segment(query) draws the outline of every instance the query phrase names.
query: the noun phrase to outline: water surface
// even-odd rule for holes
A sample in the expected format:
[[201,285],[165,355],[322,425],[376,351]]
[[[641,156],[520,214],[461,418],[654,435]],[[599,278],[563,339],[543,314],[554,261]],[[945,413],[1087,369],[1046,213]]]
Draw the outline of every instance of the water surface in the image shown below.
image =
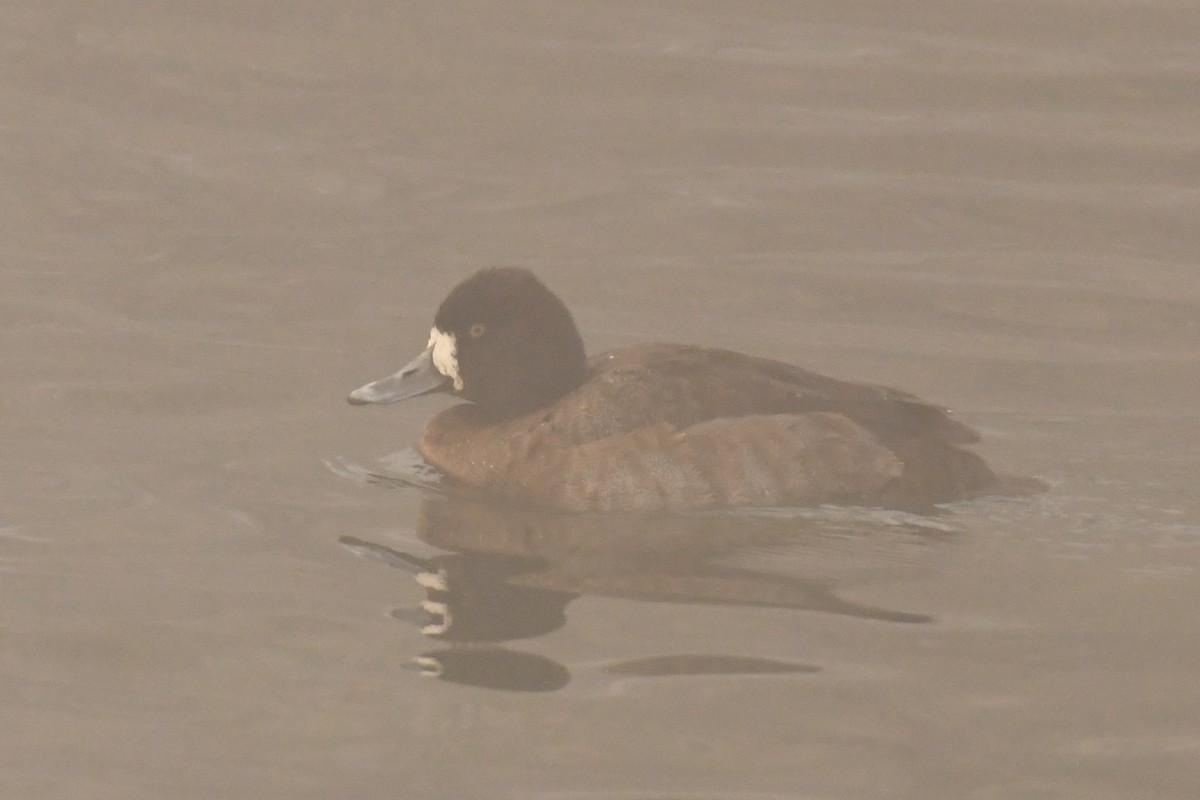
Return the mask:
[[[0,11],[1,340],[0,569],[0,795],[24,798],[914,798],[1194,798],[1200,786],[1200,493],[1200,282],[1199,16],[1190,3],[912,3],[803,8],[793,3],[292,3],[183,5],[158,1],[137,5],[13,2]],[[859,510],[665,520],[545,518],[504,512],[366,475],[386,472],[444,398],[373,410],[347,407],[345,392],[395,367],[424,343],[434,307],[450,286],[482,265],[529,265],[569,303],[592,352],[651,339],[713,345],[771,356],[846,378],[893,384],[948,405],[986,436],[979,452],[1000,469],[1049,481],[1044,496],[959,503],[931,520]]]

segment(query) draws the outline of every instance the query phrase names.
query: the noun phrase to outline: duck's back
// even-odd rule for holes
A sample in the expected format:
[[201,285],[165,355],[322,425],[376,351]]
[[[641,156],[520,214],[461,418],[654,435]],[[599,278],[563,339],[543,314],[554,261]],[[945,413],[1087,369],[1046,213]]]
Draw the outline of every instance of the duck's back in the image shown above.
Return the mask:
[[511,499],[572,510],[647,510],[857,503],[916,509],[982,492],[997,478],[977,456],[956,446],[979,439],[974,430],[951,419],[945,410],[894,389],[835,380],[780,362],[719,350],[673,345],[646,345],[593,357],[588,380],[547,408],[491,426],[469,407],[452,408],[430,426],[421,448],[434,464],[468,484]]
[[928,403],[908,393],[886,387],[836,380],[786,363],[718,349],[654,343],[603,354],[590,359],[590,377],[584,384],[548,409],[550,422],[570,440],[581,443],[635,430],[651,423],[665,422],[681,429],[709,420],[761,414],[798,414],[821,411],[842,414],[880,437],[919,436],[950,444],[968,444],[979,440],[976,431],[950,418],[946,409]]

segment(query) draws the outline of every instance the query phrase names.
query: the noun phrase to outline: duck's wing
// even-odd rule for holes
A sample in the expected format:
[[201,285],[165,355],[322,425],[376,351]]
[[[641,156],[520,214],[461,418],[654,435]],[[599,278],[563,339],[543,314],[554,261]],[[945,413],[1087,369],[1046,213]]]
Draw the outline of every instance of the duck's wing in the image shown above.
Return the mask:
[[[755,371],[772,381],[788,387],[805,410],[832,411],[846,416],[886,439],[898,436],[927,438],[948,444],[969,444],[979,441],[980,436],[974,429],[952,418],[949,409],[929,402],[907,392],[890,387],[839,380],[808,371],[783,362],[753,358]],[[742,357],[736,353],[725,353],[732,361]]]
[[755,415],[831,412],[845,416],[886,442],[900,438],[920,438],[947,444],[964,444],[979,441],[977,431],[951,418],[948,410],[896,389],[829,378],[786,363],[715,349],[673,345],[646,345],[593,357],[591,378],[559,408],[552,421],[568,438],[584,442],[638,429],[649,421],[667,423],[680,430],[710,420]]
[[572,446],[531,447],[520,454],[519,468],[491,473],[485,490],[532,505],[575,511],[668,511],[739,507],[813,506],[826,503],[873,504],[905,468],[898,458],[873,435],[841,415],[828,413],[753,415],[709,420],[678,431],[666,422]]

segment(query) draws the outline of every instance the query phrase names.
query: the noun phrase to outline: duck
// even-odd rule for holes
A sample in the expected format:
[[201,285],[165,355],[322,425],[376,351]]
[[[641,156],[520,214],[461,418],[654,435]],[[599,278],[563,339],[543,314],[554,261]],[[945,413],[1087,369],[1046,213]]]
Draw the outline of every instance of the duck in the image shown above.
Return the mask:
[[569,512],[686,512],[724,509],[865,506],[925,512],[945,503],[993,493],[1011,493],[1012,486],[965,446],[979,442],[980,435],[944,408],[897,389],[827,377],[787,363],[716,348],[674,344],[644,344],[587,357],[580,333],[565,303],[532,272],[519,266],[482,268],[453,288],[436,311],[426,349],[398,371],[354,390],[347,398],[352,405],[388,404],[441,391],[466,401],[439,412],[427,424],[418,444],[422,457],[458,487],[507,504]]

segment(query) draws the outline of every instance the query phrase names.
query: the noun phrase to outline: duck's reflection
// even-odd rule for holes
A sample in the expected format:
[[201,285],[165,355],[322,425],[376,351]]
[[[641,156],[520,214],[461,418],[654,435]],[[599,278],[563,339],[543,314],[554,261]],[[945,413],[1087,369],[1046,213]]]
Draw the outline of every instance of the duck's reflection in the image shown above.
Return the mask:
[[412,665],[424,675],[440,678],[450,682],[510,691],[544,692],[560,689],[568,683],[570,675],[565,666],[545,657],[498,647],[466,648],[459,647],[425,654],[414,659]]
[[[410,572],[424,589],[427,598],[416,608],[393,611],[393,616],[418,626],[424,634],[451,646],[420,655],[413,663],[423,673],[451,681],[511,690],[546,691],[563,687],[570,677],[565,667],[549,659],[503,648],[500,643],[540,636],[564,626],[569,601],[584,594],[655,601],[787,608],[896,623],[929,623],[930,616],[853,602],[837,595],[838,588],[907,567],[906,558],[880,560],[879,537],[892,539],[892,549],[923,548],[940,533],[910,524],[885,524],[871,517],[837,521],[829,517],[715,516],[677,517],[583,516],[508,509],[454,497],[430,497],[423,502],[417,528],[421,540],[449,553],[420,556],[349,536],[340,539],[352,552]],[[633,675],[813,672],[816,666],[743,656],[665,654],[607,666],[605,671]]]

